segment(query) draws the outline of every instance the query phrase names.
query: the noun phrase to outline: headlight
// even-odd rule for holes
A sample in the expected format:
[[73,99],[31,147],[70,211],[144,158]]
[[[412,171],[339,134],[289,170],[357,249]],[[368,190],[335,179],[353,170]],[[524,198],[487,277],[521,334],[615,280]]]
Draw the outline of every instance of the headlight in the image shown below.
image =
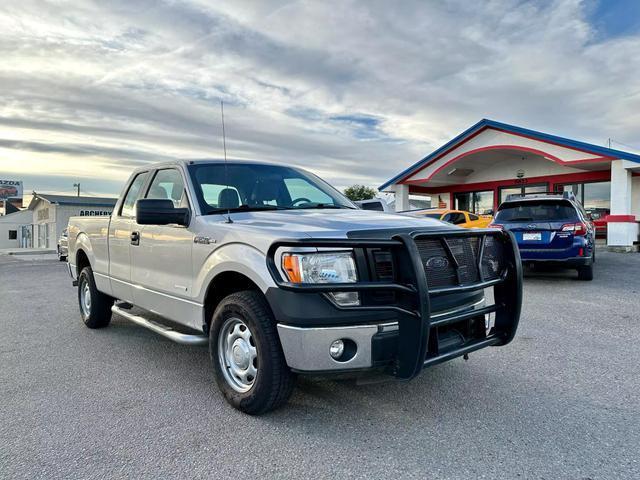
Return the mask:
[[[336,283],[353,283],[357,282],[357,276],[354,258],[351,252],[330,252],[325,253],[285,253],[282,257],[282,267],[291,283],[309,283],[313,284]],[[358,292],[338,292],[330,294],[340,306],[352,306],[360,304]]]

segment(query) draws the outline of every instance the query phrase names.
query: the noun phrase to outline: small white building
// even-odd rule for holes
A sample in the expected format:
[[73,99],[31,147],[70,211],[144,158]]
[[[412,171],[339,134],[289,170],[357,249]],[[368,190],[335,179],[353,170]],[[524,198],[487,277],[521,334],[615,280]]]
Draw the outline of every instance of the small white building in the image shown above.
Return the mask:
[[22,210],[2,216],[0,216],[0,249],[6,249],[23,248],[23,243],[27,240],[22,237],[23,230],[22,228],[25,224],[29,224],[32,222],[33,214],[30,210]]
[[29,221],[23,225],[19,234],[22,239],[21,247],[32,248],[45,248],[52,249],[56,248],[58,238],[66,227],[71,216],[110,216],[118,198],[102,197],[70,196],[61,195],[41,194],[34,192],[28,208],[30,215]]

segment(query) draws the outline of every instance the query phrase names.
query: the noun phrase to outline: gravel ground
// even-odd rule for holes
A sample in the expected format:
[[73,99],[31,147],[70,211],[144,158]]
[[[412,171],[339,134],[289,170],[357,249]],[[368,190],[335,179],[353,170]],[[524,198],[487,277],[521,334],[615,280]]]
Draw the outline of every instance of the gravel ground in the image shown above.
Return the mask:
[[487,349],[428,370],[413,382],[358,385],[350,381],[300,381],[288,407],[259,418],[246,416],[228,406],[214,385],[205,348],[180,346],[117,317],[107,329],[92,332],[80,323],[75,293],[63,265],[55,260],[0,258],[0,477],[9,479],[62,478],[254,478],[480,478],[599,479],[640,478],[640,294],[640,254],[608,254],[600,253],[593,282],[577,282],[574,272],[527,274],[521,327],[515,340],[508,347]]

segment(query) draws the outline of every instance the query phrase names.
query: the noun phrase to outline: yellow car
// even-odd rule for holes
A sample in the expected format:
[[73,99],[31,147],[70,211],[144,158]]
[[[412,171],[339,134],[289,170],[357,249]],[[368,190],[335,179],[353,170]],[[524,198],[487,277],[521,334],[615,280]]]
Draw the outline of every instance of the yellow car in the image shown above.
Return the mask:
[[492,216],[488,215],[477,215],[466,211],[445,209],[429,209],[425,210],[413,211],[409,214],[416,216],[426,217],[438,219],[465,228],[486,228],[492,220]]

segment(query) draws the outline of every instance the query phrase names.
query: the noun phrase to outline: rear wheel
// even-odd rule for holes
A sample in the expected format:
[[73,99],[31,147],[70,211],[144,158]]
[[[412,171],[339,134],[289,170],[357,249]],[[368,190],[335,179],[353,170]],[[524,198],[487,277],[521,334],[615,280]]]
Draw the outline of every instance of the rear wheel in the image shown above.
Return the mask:
[[586,266],[582,266],[578,267],[578,279],[580,280],[589,281],[593,280],[593,265],[584,265]]
[[88,266],[83,268],[78,278],[78,299],[82,319],[86,326],[93,329],[106,327],[110,323],[111,317],[111,308],[113,304],[113,298],[109,297],[96,289],[94,277],[91,267]]
[[226,296],[218,306],[213,316],[209,337],[210,355],[217,384],[228,402],[236,408],[248,414],[255,415],[264,413],[277,408],[286,403],[293,390],[295,377],[287,366],[279,341],[273,316],[263,296],[257,291],[243,291]]

